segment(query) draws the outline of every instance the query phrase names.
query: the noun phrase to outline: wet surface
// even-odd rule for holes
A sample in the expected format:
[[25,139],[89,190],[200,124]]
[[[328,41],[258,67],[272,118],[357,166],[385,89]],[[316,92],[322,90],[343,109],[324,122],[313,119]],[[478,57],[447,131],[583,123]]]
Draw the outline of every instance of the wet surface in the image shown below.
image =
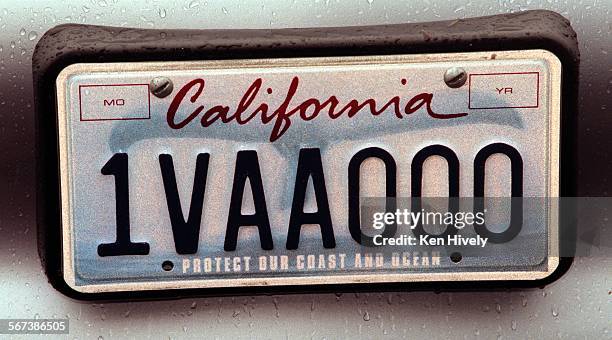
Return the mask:
[[[126,3],[110,0],[75,1],[60,5],[53,1],[8,1],[0,5],[0,174],[4,185],[0,191],[0,268],[4,269],[0,283],[0,318],[71,318],[71,338],[151,337],[155,338],[202,337],[276,337],[280,338],[397,337],[570,338],[582,335],[609,339],[611,308],[610,257],[600,256],[577,259],[569,273],[547,289],[505,292],[337,294],[188,299],[173,301],[102,304],[74,302],[55,291],[46,281],[36,251],[34,194],[33,109],[31,74],[31,55],[36,42],[45,31],[60,23],[82,23],[149,28],[263,28],[364,25],[441,20],[541,8],[552,9],[569,18],[578,35],[582,55],[579,124],[579,194],[586,196],[607,196],[611,191],[612,160],[610,155],[612,120],[610,113],[612,80],[610,1],[514,1],[501,4],[488,1],[456,1],[452,3],[367,0],[355,2],[323,1],[254,1],[250,3],[194,0],[161,2],[137,1]],[[517,28],[503,27],[510,31]]]

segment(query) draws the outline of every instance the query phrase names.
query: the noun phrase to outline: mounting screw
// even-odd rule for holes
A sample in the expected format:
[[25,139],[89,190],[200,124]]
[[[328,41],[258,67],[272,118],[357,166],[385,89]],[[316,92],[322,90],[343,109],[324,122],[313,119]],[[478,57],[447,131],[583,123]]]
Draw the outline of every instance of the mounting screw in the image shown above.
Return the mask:
[[444,75],[444,80],[447,85],[452,88],[458,88],[462,86],[466,83],[467,79],[467,72],[463,68],[459,67],[452,67],[447,70]]
[[171,94],[173,90],[173,83],[168,77],[156,77],[149,83],[149,88],[152,94],[159,98],[164,98]]

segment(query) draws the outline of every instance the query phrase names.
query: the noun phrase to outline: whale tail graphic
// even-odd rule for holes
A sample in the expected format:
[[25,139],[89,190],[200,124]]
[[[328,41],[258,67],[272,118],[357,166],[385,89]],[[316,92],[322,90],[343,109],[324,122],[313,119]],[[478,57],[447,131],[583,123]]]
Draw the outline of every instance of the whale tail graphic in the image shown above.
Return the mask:
[[[520,113],[514,108],[494,110],[470,110],[466,116],[450,119],[435,119],[420,111],[399,119],[391,112],[384,112],[379,115],[357,115],[351,119],[343,117],[334,120],[321,116],[311,121],[295,120],[285,134],[272,144],[285,161],[289,168],[297,166],[297,149],[304,146],[320,148],[324,154],[334,143],[350,140],[370,140],[374,138],[414,131],[434,130],[438,128],[453,129],[468,125],[479,126],[471,128],[471,134],[486,134],[491,126],[509,127],[515,129],[524,129],[524,123]],[[185,138],[227,140],[250,144],[269,144],[270,125],[265,125],[258,121],[254,120],[244,125],[232,124],[214,124],[208,127],[202,127],[197,121],[178,130],[169,127],[164,114],[153,114],[150,120],[126,121],[118,122],[112,127],[108,141],[110,150],[114,152],[126,152],[134,144],[145,140]],[[282,196],[282,206],[287,207],[290,203],[295,174],[289,170],[284,188],[285,192]]]

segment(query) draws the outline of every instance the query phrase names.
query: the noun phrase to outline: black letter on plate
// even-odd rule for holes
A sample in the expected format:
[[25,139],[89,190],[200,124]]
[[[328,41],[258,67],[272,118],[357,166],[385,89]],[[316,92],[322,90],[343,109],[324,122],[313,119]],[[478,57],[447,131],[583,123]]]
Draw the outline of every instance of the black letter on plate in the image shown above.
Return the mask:
[[[430,157],[436,155],[443,157],[447,161],[448,167],[448,212],[456,214],[459,209],[459,201],[458,197],[460,188],[459,184],[460,174],[460,166],[458,157],[452,149],[442,145],[431,145],[420,150],[414,157],[411,167],[411,179],[412,197],[411,208],[413,212],[420,212],[422,208],[422,190],[423,166],[426,160]],[[420,220],[413,230],[414,235],[432,235],[425,231],[422,223]],[[441,235],[445,237],[456,234],[459,230],[453,225],[449,224]]]
[[[369,147],[358,152],[353,156],[349,163],[348,174],[348,214],[349,230],[353,239],[360,244],[366,246],[374,246],[373,238],[362,233],[360,219],[360,172],[362,163],[369,158],[377,158],[383,161],[385,165],[385,212],[395,212],[396,208],[396,191],[397,187],[396,178],[397,170],[396,163],[392,156],[385,150],[377,147]],[[397,228],[396,224],[386,225],[381,235],[384,237],[392,237],[396,232]]]
[[116,220],[116,241],[113,243],[99,244],[97,250],[99,256],[144,255],[149,254],[149,244],[145,242],[133,243],[130,239],[129,195],[128,168],[128,155],[125,153],[118,153],[113,155],[100,171],[104,175],[113,175],[115,179]]
[[[523,160],[520,153],[513,147],[504,143],[493,143],[485,147],[478,152],[474,161],[474,194],[475,198],[474,207],[474,212],[484,212],[485,174],[485,167],[487,159],[494,154],[501,154],[505,155],[510,159],[511,165],[511,200],[510,225],[504,232],[492,232],[487,229],[486,224],[475,224],[474,227],[476,232],[480,235],[488,238],[491,243],[503,243],[508,242],[516,237],[521,232],[523,221]],[[499,198],[492,198],[492,200],[502,200]]]
[[[295,183],[292,207],[289,224],[286,248],[290,250],[298,248],[301,228],[303,224],[318,224],[321,229],[323,244],[325,248],[335,248],[335,241],[324,176],[320,151],[320,149],[315,148],[301,149],[300,151]],[[307,213],[303,211],[305,200],[308,181],[311,176],[317,205],[317,212]]]
[[189,213],[187,221],[185,221],[178,192],[176,177],[172,156],[168,154],[159,154],[159,160],[164,186],[169,214],[171,222],[176,252],[179,254],[193,254],[197,253],[201,220],[209,160],[209,153],[201,153],[197,155],[196,168],[193,184]]
[[[258,159],[256,151],[249,150],[247,151],[239,151],[237,155],[232,191],[229,210],[225,242],[224,247],[225,251],[232,251],[236,249],[237,239],[240,226],[258,226],[262,250],[273,250],[273,243],[264,192]],[[243,196],[247,178],[249,179],[255,208],[255,213],[250,215],[242,215],[242,208]]]

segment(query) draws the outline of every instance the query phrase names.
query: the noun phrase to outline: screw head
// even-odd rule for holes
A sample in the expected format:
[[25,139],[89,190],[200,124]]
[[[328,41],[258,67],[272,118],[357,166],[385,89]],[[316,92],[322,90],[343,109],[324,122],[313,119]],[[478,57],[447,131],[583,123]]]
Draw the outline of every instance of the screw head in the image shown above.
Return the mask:
[[444,75],[444,80],[447,85],[452,88],[458,88],[462,86],[466,83],[467,79],[467,72],[463,68],[459,67],[452,67],[447,70]]
[[159,98],[164,98],[171,94],[173,90],[173,83],[169,78],[160,76],[161,77],[156,77],[152,79],[149,85],[149,88],[152,94]]

